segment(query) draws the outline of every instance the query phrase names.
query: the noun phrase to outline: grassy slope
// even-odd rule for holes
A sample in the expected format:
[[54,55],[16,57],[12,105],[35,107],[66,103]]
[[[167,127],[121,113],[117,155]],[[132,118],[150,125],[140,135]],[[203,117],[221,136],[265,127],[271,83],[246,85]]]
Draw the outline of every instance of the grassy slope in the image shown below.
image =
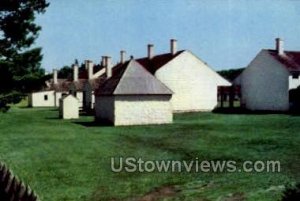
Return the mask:
[[[206,113],[182,114],[175,116],[175,123],[171,125],[158,126],[112,127],[100,127],[92,124],[92,117],[83,117],[79,120],[69,121],[57,119],[58,112],[53,109],[26,109],[14,108],[6,114],[0,114],[0,159],[9,165],[17,175],[29,184],[40,196],[44,200],[110,200],[114,198],[123,200],[142,195],[155,187],[167,184],[175,184],[182,190],[177,200],[199,200],[195,198],[205,198],[209,200],[222,199],[231,194],[241,193],[249,200],[275,200],[279,198],[281,191],[276,186],[284,185],[291,182],[300,181],[300,174],[299,141],[300,117],[284,115],[226,115]],[[255,174],[237,173],[221,173],[217,174],[207,173],[129,173],[111,173],[110,168],[110,156],[133,156],[145,159],[166,159],[189,160],[197,158],[201,160],[235,160],[239,161],[250,160],[280,160],[282,164],[282,173],[259,173]]]

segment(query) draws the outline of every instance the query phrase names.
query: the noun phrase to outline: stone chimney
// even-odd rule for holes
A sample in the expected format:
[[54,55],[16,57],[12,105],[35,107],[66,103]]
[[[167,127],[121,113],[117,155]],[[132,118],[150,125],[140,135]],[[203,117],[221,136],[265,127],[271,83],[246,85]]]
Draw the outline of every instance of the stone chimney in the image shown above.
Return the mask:
[[284,41],[280,38],[276,38],[276,50],[278,54],[279,55],[283,55],[284,53]]
[[170,52],[173,56],[174,55],[177,53],[177,40],[175,39],[171,39],[170,42]]
[[56,84],[58,83],[58,73],[57,69],[53,69],[53,83]]
[[105,67],[106,65],[106,56],[102,56],[101,65]]
[[78,70],[79,68],[77,64],[74,64],[73,67],[73,81],[78,81]]
[[109,78],[112,76],[112,69],[111,58],[112,57],[108,56],[106,58],[106,67],[105,65],[106,71],[106,77]]
[[154,56],[154,45],[152,44],[148,44],[148,59],[152,59]]
[[121,50],[120,53],[120,63],[123,63],[121,64],[125,63],[126,57],[125,59],[126,55],[126,51],[125,50]]
[[90,60],[86,60],[85,63],[85,68],[87,69],[88,75],[88,79],[92,79],[93,73],[93,66],[94,66],[92,61]]
[[85,70],[89,69],[88,68],[88,64],[89,60],[85,60]]

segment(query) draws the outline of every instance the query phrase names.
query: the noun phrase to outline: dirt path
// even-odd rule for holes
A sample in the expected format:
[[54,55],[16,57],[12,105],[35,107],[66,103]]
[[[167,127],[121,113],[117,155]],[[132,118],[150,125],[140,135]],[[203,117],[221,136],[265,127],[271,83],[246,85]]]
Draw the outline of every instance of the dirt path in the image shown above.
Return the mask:
[[177,192],[178,194],[179,192],[180,191],[173,186],[161,186],[163,187],[156,188],[151,191],[147,193],[143,196],[137,199],[136,201],[157,201],[163,198],[169,197],[173,197],[176,196]]

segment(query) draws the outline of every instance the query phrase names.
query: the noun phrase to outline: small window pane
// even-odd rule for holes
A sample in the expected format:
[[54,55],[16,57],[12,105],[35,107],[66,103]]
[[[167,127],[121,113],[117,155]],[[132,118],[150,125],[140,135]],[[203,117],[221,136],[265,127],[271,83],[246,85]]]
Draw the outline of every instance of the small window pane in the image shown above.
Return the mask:
[[292,76],[293,79],[298,79],[299,78],[299,74],[294,73]]

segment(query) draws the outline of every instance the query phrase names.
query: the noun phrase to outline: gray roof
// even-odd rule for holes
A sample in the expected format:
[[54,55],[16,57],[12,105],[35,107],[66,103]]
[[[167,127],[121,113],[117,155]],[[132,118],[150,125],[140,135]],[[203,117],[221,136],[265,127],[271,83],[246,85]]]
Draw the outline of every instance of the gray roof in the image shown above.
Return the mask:
[[134,60],[131,60],[118,67],[113,73],[113,76],[106,81],[101,85],[100,85],[96,94],[99,95],[171,95],[173,92],[150,73],[142,66]]

